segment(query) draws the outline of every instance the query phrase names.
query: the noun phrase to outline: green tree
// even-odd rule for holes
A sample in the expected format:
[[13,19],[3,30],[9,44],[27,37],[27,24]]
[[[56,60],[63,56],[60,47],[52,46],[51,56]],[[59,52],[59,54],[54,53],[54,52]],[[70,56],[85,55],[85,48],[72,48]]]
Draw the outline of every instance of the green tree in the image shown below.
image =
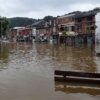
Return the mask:
[[9,27],[9,23],[6,17],[0,17],[0,37],[3,36],[7,36],[8,31]]
[[10,29],[11,28],[16,27],[24,27],[32,24],[36,22],[37,21],[39,20],[30,18],[21,17],[16,17],[12,18],[8,18],[9,24]]
[[47,21],[51,20],[55,18],[52,16],[45,16],[43,19],[43,20],[49,22]]

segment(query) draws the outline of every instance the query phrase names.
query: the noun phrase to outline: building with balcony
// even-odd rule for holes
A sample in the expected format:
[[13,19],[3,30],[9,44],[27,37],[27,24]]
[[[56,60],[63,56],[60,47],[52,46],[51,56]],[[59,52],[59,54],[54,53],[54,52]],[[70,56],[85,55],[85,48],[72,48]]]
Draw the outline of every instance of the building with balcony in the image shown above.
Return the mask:
[[81,11],[74,12],[61,16],[60,15],[57,19],[58,25],[58,29],[60,38],[60,42],[68,44],[75,44],[76,42],[79,43],[93,43],[94,45],[95,41],[96,25],[95,17],[99,11],[100,10],[95,9],[90,11],[84,12],[79,12]]

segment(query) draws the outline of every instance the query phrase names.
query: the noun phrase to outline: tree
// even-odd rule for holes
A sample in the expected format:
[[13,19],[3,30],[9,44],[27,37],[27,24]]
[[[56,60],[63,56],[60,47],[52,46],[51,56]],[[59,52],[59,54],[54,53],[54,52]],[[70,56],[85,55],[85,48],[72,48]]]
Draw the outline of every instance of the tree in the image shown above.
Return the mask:
[[16,27],[24,27],[32,24],[36,22],[38,20],[36,19],[29,18],[21,17],[15,17],[13,18],[8,18],[9,24],[10,29],[11,28]]
[[48,21],[53,19],[55,17],[51,16],[47,16],[43,18],[43,20],[48,22]]
[[3,36],[7,36],[8,31],[9,27],[9,23],[6,17],[0,17],[0,37]]

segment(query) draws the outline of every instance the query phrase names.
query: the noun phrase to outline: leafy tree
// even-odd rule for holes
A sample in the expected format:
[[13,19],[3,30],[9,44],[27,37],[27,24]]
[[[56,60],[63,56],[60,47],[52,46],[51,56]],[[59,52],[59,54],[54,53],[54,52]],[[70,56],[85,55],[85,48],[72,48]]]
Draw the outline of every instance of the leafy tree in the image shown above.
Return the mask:
[[8,32],[9,24],[9,23],[6,17],[0,17],[0,38],[2,36],[6,36]]
[[48,22],[48,21],[53,19],[55,17],[51,16],[47,16],[43,18],[43,20]]
[[38,20],[30,18],[20,17],[15,17],[13,18],[8,18],[9,22],[9,26],[10,28],[15,27],[24,27],[32,24]]
[[[11,28],[16,27],[24,27],[32,24],[42,19],[36,19],[24,17],[15,17],[13,18],[8,18],[9,24],[10,29]],[[55,17],[51,16],[47,16],[43,18],[43,20],[48,22],[48,21],[53,19]]]

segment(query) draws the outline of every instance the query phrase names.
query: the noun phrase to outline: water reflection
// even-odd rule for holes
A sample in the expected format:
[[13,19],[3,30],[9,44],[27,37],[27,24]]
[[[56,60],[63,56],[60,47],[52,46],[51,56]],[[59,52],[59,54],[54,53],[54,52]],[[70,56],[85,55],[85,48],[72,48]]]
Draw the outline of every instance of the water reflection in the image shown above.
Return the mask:
[[[33,51],[32,53],[33,47],[32,43],[11,43],[9,47],[10,51],[10,63],[13,64],[11,63],[17,64],[18,69],[19,68],[22,66],[26,66],[24,65],[28,63],[31,61],[32,63]],[[18,66],[19,64],[19,67]],[[16,66],[15,65],[15,67],[16,67]]]
[[97,70],[97,66],[95,62],[95,49],[94,45],[93,47],[86,46],[76,47],[75,46],[71,47],[72,46],[57,45],[41,44],[42,45],[37,44],[39,45],[36,45],[37,55],[38,58],[36,59],[40,59],[40,60],[44,58],[45,57],[52,58],[50,59],[53,64],[53,67],[54,65],[55,69],[68,70],[74,70],[78,71],[78,70],[86,72],[96,72]]
[[100,86],[93,85],[79,84],[75,83],[77,84],[73,83],[75,84],[71,83],[67,84],[69,83],[67,83],[55,82],[55,91],[58,92],[59,91],[64,92],[68,94],[71,93],[82,93],[92,95],[96,96],[94,95],[100,95]]
[[[85,71],[90,72],[95,72],[96,70],[96,65],[94,61],[94,49],[93,49],[86,47],[77,47],[79,48],[75,47],[66,47],[65,49],[61,50],[60,49],[58,54],[62,54],[58,57],[60,62],[61,60],[63,64],[63,60],[64,61],[66,65],[65,66],[71,67],[71,70],[79,70],[83,71],[87,72]],[[64,57],[63,59],[61,55],[64,55]],[[62,50],[63,52],[64,53],[61,52]]]
[[73,54],[73,57],[72,55],[73,59],[73,63],[72,61],[74,68],[74,69],[79,70],[81,70],[87,72],[96,72],[97,70],[96,66],[97,66],[95,62],[95,47],[91,47],[91,48],[87,46],[86,46],[79,48],[75,48],[73,52],[72,50]]
[[8,44],[3,43],[5,44],[1,43],[0,43],[0,63],[8,63],[9,55],[9,51]]
[[30,50],[32,49],[32,43],[25,43],[21,42],[23,43],[10,43],[9,47],[10,51],[10,53],[16,53],[18,50],[20,52],[25,51],[26,53]]
[[[10,43],[9,45],[7,44],[0,44],[0,63],[7,63],[14,60],[18,61],[18,60],[23,62],[23,63],[27,61],[28,62],[32,62],[34,60],[37,62],[39,63],[42,62],[49,62],[47,63],[51,65],[51,67],[54,67],[54,69],[65,70],[69,70],[89,72],[97,72],[99,68],[100,63],[98,62],[97,61],[95,54],[95,46],[90,47],[88,46],[74,46],[55,45],[51,45],[46,43],[37,44],[25,43]],[[32,58],[34,57],[34,59]]]
[[5,43],[0,43],[0,71],[8,68],[8,65],[7,67],[9,60],[9,48],[8,47],[9,45]]
[[[28,43],[11,43],[9,44],[3,44],[3,46],[0,46],[0,53],[0,60],[2,63],[0,63],[0,67],[3,66],[2,68],[7,68],[6,70],[2,70],[0,73],[0,98],[3,100],[15,100],[13,99],[23,100],[66,100],[66,98],[71,98],[68,100],[76,100],[80,98],[85,97],[85,100],[94,100],[98,98],[97,100],[99,100],[99,97],[95,96],[91,96],[88,94],[95,95],[99,95],[99,91],[93,94],[94,89],[86,90],[88,89],[83,90],[83,88],[79,86],[79,89],[67,88],[67,90],[64,88],[65,93],[61,92],[55,92],[55,89],[61,91],[63,91],[59,89],[63,87],[65,87],[62,83],[60,88],[57,83],[55,86],[54,81],[54,71],[55,69],[64,70],[74,70],[92,72],[100,72],[99,68],[100,64],[100,59],[95,56],[95,47],[82,46],[80,47],[77,46],[75,47],[60,45],[52,45],[45,43],[37,44],[39,43],[32,43],[34,44]],[[6,61],[8,63],[4,64]],[[66,90],[68,94],[64,94],[66,93]],[[85,93],[85,96],[82,94]],[[69,85],[65,86],[68,87],[68,86]]]

